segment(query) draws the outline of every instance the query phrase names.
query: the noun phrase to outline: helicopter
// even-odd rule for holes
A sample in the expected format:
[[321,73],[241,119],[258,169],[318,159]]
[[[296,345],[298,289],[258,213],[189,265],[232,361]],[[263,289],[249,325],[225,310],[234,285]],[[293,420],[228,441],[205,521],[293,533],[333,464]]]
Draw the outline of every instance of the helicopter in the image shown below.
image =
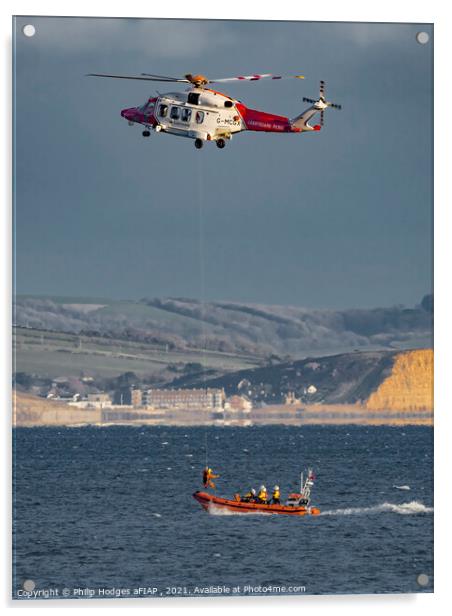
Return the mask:
[[[171,84],[190,84],[186,90],[160,94],[150,98],[141,106],[126,108],[121,111],[121,115],[131,126],[138,124],[144,126],[143,137],[150,137],[152,130],[177,136],[193,139],[196,148],[201,149],[206,142],[215,142],[217,147],[222,149],[234,134],[244,131],[253,131],[279,133],[302,133],[312,131],[319,131],[324,124],[324,112],[327,108],[342,109],[341,105],[326,100],[325,91],[325,81],[320,81],[319,95],[318,99],[314,99],[303,97],[303,101],[312,105],[292,119],[286,117],[249,108],[240,101],[207,86],[231,82],[257,81],[263,79],[279,80],[284,79],[304,79],[304,75],[290,75],[258,74],[210,80],[202,74],[195,75],[187,74],[182,78],[142,73],[138,76],[90,73],[86,76],[159,82]],[[311,125],[308,121],[316,115],[320,113],[320,124]]]

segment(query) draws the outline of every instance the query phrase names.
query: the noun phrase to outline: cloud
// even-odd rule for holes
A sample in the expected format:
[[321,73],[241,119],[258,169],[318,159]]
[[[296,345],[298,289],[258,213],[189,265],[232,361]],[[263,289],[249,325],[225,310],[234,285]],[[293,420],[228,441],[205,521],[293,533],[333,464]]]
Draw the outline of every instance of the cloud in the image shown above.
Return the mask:
[[225,29],[221,22],[194,20],[145,19],[125,18],[81,18],[37,17],[32,20],[36,28],[36,39],[25,40],[21,33],[23,25],[29,22],[31,18],[17,18],[18,43],[35,44],[53,50],[60,50],[67,53],[76,52],[85,53],[98,50],[102,52],[110,51],[115,54],[123,48],[124,52],[140,52],[147,56],[170,58],[190,57],[206,51],[210,48],[233,44],[234,38],[229,28]]
[[[338,37],[357,44],[363,48],[367,48],[384,45],[390,45],[390,46],[403,44],[404,35],[408,35],[412,27],[416,32],[421,28],[421,24],[379,23],[350,22],[341,24],[335,31]],[[413,35],[413,46],[416,41]]]

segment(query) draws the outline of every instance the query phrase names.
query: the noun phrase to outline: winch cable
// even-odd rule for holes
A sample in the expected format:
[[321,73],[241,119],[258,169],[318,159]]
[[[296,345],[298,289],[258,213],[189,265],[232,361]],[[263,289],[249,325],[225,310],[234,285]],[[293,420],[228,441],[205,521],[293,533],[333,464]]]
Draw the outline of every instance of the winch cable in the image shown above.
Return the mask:
[[[202,158],[199,152],[197,157],[198,185],[198,238],[199,244],[198,248],[199,264],[199,298],[201,310],[201,357],[203,390],[207,390],[206,384],[207,352],[207,334],[205,318],[206,312],[206,276],[205,265],[206,261],[205,230],[204,190]],[[204,426],[205,440],[205,467],[208,468],[208,425]]]

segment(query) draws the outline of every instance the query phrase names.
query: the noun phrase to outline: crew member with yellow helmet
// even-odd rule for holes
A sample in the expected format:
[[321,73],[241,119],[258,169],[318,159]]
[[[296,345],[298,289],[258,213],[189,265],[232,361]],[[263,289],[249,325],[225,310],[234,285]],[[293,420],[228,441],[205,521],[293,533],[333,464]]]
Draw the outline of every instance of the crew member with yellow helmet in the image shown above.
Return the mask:
[[256,500],[256,490],[253,488],[252,488],[243,496],[242,501],[243,502],[255,502]]
[[273,504],[281,504],[280,499],[280,489],[278,485],[275,485],[273,490],[271,502]]
[[203,471],[203,483],[205,488],[209,487],[213,489],[215,489],[215,483],[211,480],[217,478],[221,475],[214,474],[211,468],[210,467],[206,467]]
[[265,486],[263,485],[262,485],[259,490],[257,497],[257,502],[263,504],[263,503],[267,504],[267,491]]

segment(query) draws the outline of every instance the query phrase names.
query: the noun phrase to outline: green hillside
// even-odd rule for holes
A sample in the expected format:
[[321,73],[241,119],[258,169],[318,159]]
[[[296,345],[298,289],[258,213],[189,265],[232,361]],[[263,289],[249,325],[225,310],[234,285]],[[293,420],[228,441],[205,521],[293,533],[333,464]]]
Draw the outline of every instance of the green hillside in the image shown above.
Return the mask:
[[259,365],[256,358],[200,349],[170,350],[163,344],[154,344],[96,336],[80,335],[15,327],[13,331],[13,343],[16,350],[13,372],[24,372],[50,378],[61,376],[77,376],[81,374],[106,377],[111,377],[129,371],[141,376],[146,376],[159,373],[166,368],[168,364],[196,362],[207,368],[223,371],[236,370]]

